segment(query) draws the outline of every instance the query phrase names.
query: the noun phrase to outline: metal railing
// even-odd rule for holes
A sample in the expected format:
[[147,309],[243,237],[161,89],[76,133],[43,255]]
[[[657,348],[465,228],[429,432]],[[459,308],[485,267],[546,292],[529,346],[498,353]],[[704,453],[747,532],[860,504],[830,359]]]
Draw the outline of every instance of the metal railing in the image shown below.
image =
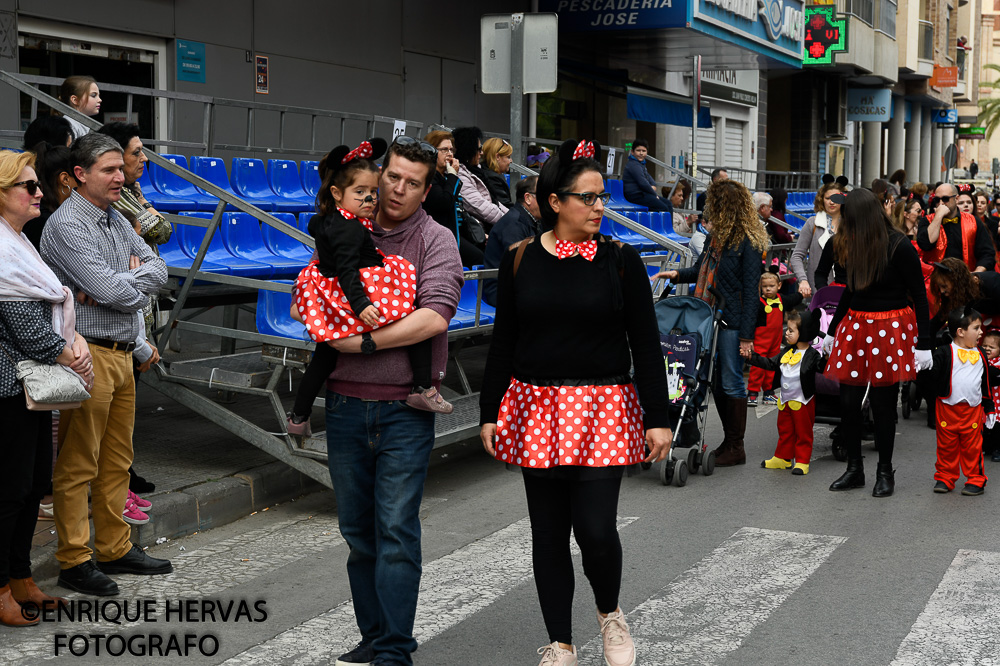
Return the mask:
[[917,56],[919,60],[934,61],[934,26],[932,22],[923,20],[918,20],[918,29]]
[[719,168],[726,170],[730,178],[738,181],[755,191],[768,191],[781,188],[787,192],[816,191],[821,181],[822,174],[815,172],[775,171],[763,170],[759,171],[719,166],[699,166],[698,171],[708,177],[714,169]]
[[876,29],[894,39],[896,36],[896,27],[897,5],[896,0],[878,0],[879,11],[878,12],[878,21]]
[[874,10],[875,0],[841,0],[843,3],[843,9],[844,13],[851,14],[863,22],[870,26],[874,26]]

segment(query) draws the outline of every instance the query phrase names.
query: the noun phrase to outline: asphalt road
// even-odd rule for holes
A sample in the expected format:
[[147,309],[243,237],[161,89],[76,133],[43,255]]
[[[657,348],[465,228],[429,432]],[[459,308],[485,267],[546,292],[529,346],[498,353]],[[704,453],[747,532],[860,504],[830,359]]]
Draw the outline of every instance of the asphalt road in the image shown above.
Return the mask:
[[[994,526],[1000,491],[989,486],[984,497],[933,494],[934,437],[920,411],[897,426],[897,495],[884,500],[870,497],[876,454],[866,445],[868,488],[833,494],[826,487],[844,468],[830,456],[828,427],[818,425],[815,458],[807,477],[758,467],[774,451],[775,411],[748,424],[748,465],[692,477],[685,488],[663,487],[654,471],[624,480],[619,512],[626,568],[621,599],[639,646],[639,664],[868,664],[923,665],[1000,663],[1000,539]],[[357,639],[344,565],[348,551],[338,533],[332,492],[323,492],[280,505],[230,525],[151,548],[153,554],[174,560],[176,573],[159,577],[119,576],[123,593],[117,600],[133,616],[137,600],[150,599],[153,622],[49,622],[27,629],[0,628],[0,664],[36,664],[54,656],[58,635],[110,635],[135,636],[135,651],[159,636],[166,650],[170,636],[194,635],[187,657],[107,656],[124,642],[91,638],[86,656],[74,656],[63,646],[58,662],[140,664],[180,661],[195,664],[329,664]],[[519,475],[488,459],[475,442],[435,452],[423,509],[424,576],[416,632],[421,644],[414,661],[419,665],[537,664],[536,648],[547,642],[531,576],[526,507]],[[579,565],[573,626],[582,664],[601,664],[592,597]],[[233,605],[233,615],[196,622],[176,611],[180,601],[205,599]],[[712,442],[722,436],[714,415],[707,434]],[[218,648],[212,657],[199,656],[198,641],[209,651]],[[1000,464],[987,463],[987,471],[1000,473]],[[85,639],[72,642],[79,653]]]

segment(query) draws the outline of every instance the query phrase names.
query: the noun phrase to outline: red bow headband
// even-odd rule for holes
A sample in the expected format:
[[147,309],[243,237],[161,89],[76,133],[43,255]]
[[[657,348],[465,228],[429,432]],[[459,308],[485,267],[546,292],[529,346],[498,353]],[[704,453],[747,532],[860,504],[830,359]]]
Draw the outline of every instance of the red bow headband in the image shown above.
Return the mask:
[[974,192],[974,188],[971,184],[967,183],[962,183],[957,186],[957,189],[960,194],[971,194]]
[[347,153],[347,154],[342,160],[341,164],[345,164],[357,158],[370,158],[373,154],[373,148],[370,142],[366,141],[362,141],[359,147]]
[[592,142],[584,140],[581,140],[574,151],[572,158],[574,161],[581,158],[595,158],[595,148]]

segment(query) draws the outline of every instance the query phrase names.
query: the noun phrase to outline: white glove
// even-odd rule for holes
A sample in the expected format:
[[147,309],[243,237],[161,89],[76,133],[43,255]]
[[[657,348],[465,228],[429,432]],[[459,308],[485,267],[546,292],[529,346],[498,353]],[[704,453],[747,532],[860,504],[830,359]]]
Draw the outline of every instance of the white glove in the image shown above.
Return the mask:
[[933,366],[932,354],[930,350],[915,350],[915,360],[916,368],[917,372],[929,369]]
[[831,354],[834,345],[835,337],[830,335],[826,334],[823,340],[822,350],[824,356],[829,357]]
[[992,429],[996,425],[997,419],[997,413],[991,413],[987,415],[986,420],[985,427],[988,429]]

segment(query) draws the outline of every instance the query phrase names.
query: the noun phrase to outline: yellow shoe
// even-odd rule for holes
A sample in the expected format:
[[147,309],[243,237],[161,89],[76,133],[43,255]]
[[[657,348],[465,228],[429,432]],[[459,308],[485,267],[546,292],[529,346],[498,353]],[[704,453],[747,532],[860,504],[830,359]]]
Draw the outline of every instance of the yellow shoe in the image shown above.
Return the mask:
[[796,475],[804,475],[808,474],[809,470],[809,464],[801,463],[796,462],[791,474]]
[[772,458],[761,463],[761,467],[767,469],[787,469],[793,466],[790,460],[781,459],[773,456]]

